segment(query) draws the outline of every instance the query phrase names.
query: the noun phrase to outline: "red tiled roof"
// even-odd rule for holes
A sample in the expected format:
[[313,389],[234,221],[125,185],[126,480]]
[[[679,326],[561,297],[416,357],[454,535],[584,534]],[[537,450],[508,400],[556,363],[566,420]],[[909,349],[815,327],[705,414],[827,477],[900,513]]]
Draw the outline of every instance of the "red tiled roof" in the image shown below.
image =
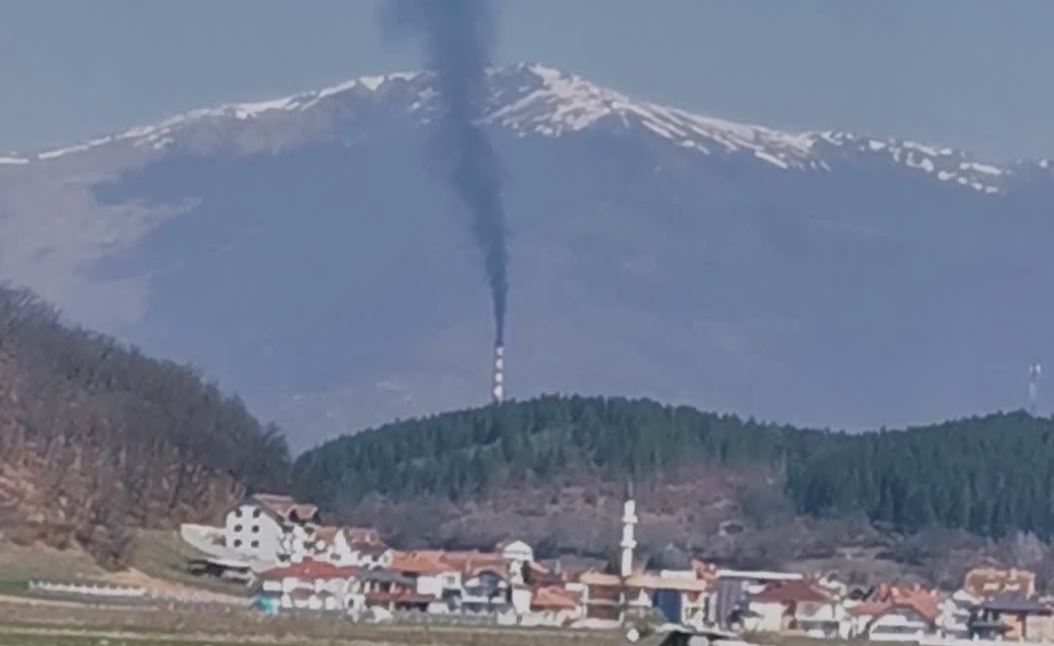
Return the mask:
[[351,550],[370,556],[379,556],[390,550],[388,547],[382,544],[368,543],[352,543],[350,546]]
[[318,510],[315,505],[297,502],[291,496],[271,494],[258,494],[253,496],[253,500],[272,511],[283,518],[290,519],[295,515],[298,520],[303,521],[309,520],[317,514]]
[[445,563],[466,574],[475,575],[485,571],[495,571],[503,574],[507,568],[506,560],[499,554],[474,551],[451,551],[449,552],[442,552],[440,557]]
[[896,602],[890,605],[879,614],[884,614],[899,609],[908,609],[916,612],[932,623],[935,623],[940,614],[936,604],[919,603],[917,600],[910,601]]
[[763,603],[786,603],[809,602],[822,603],[830,600],[830,595],[803,581],[786,581],[771,584],[762,591],[752,597],[752,601]]
[[890,607],[896,606],[913,608],[931,621],[935,621],[939,614],[938,604],[939,600],[936,592],[917,584],[907,586],[891,585],[883,583],[876,587],[872,602],[883,603]]
[[348,578],[357,576],[360,572],[358,568],[347,566],[339,566],[326,562],[310,560],[305,560],[299,563],[269,569],[261,573],[261,578],[270,579],[280,579],[290,577],[294,577],[306,580]]
[[578,605],[579,599],[577,595],[558,587],[542,587],[534,590],[531,603],[531,608],[541,610],[574,610]]
[[891,604],[880,602],[864,602],[847,608],[846,612],[849,616],[856,617],[874,616],[879,614],[889,608]]
[[420,550],[418,551],[397,551],[393,552],[392,570],[417,574],[436,574],[454,570],[451,566],[443,560],[441,551],[433,550]]

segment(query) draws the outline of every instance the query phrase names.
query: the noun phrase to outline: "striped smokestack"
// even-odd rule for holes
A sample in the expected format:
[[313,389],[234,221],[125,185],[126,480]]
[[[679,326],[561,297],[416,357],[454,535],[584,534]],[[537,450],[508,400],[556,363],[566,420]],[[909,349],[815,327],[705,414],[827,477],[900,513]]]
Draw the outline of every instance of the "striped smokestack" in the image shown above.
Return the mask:
[[492,397],[495,404],[499,404],[503,402],[504,396],[504,345],[496,345],[494,352],[493,379]]

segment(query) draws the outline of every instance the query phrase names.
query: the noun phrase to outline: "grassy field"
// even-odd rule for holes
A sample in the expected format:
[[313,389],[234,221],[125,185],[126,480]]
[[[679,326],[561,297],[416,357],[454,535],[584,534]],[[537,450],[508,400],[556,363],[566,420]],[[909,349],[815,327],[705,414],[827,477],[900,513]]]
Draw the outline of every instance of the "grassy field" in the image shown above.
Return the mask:
[[286,646],[450,646],[612,646],[621,643],[618,636],[609,634],[573,633],[562,631],[433,628],[415,627],[389,627],[348,625],[342,633],[328,636],[209,634],[195,632],[186,634],[146,633],[50,629],[34,629],[22,627],[0,627],[0,646],[220,646],[228,644],[270,644]]
[[0,594],[20,594],[25,593],[27,581],[35,579],[73,581],[89,581],[100,580],[107,574],[102,569],[97,567],[89,556],[78,550],[58,550],[41,546],[18,546],[0,542]]
[[[39,580],[70,582],[104,582],[133,585],[149,585],[143,581],[123,580],[121,576],[98,567],[88,555],[78,549],[58,550],[41,545],[23,546],[0,542],[0,595],[22,595],[26,593],[28,580]],[[187,557],[193,556],[175,531],[153,531],[143,530],[136,533],[127,566],[151,578],[200,590],[235,596],[249,596],[245,585],[194,576],[186,572],[185,565]]]
[[249,610],[173,607],[106,608],[40,603],[36,605],[0,601],[0,646],[14,645],[37,646],[50,645],[91,646],[147,646],[254,644],[286,644],[291,646],[358,645],[395,646],[609,646],[621,642],[617,634],[539,629],[463,628],[459,627],[355,624],[338,615],[284,615],[266,617]]

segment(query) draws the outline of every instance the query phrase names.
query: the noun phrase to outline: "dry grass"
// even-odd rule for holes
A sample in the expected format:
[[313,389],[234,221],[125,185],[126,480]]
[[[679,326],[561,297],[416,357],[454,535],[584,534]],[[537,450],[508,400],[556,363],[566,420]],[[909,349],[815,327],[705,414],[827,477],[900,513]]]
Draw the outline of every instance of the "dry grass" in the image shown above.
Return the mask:
[[244,585],[192,575],[185,570],[186,558],[196,556],[175,531],[163,530],[141,530],[136,533],[132,552],[129,561],[129,567],[155,579],[218,593],[237,596],[248,596],[249,592]]
[[31,606],[0,603],[0,646],[14,645],[38,646],[49,645],[92,646],[125,644],[129,646],[229,644],[287,644],[291,646],[320,646],[328,644],[394,646],[609,646],[620,643],[618,635],[607,633],[529,629],[438,627],[394,625],[386,626],[354,624],[341,617],[328,615],[266,617],[250,611],[227,611],[147,608],[113,608],[65,607],[60,610],[43,606]]
[[90,556],[81,551],[73,549],[59,550],[42,545],[22,546],[0,542],[0,593],[20,593],[24,591],[27,581],[37,579],[75,581],[91,581],[102,580],[106,573],[94,563]]

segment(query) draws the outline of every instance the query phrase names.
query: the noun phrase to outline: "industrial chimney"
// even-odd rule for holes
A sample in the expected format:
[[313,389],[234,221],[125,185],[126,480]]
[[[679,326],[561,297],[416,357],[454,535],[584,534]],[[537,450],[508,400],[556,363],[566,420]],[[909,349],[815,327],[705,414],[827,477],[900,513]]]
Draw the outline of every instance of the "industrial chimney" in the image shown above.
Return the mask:
[[494,352],[493,379],[492,397],[495,404],[499,404],[503,402],[504,396],[504,378],[503,374],[504,368],[504,346],[496,345]]

